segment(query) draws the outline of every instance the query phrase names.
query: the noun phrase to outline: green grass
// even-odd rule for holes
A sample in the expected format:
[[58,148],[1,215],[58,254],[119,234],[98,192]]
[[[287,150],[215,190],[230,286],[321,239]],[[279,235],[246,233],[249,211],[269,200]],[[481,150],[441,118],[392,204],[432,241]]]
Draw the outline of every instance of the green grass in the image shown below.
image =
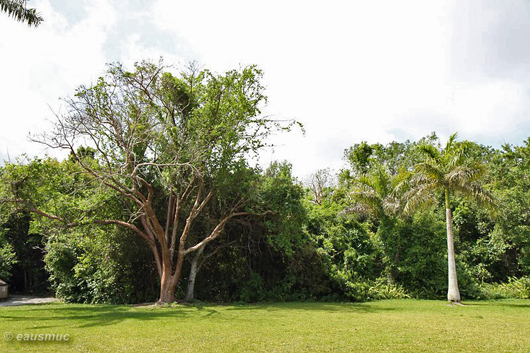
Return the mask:
[[[122,351],[261,351],[265,352],[286,351],[487,351],[495,352],[516,351],[530,351],[530,300],[470,302],[465,306],[448,306],[445,302],[416,300],[389,300],[366,303],[285,303],[246,305],[205,305],[162,307],[136,307],[128,306],[52,304],[33,306],[0,308],[0,352],[25,351],[73,351],[77,352]],[[69,342],[20,342],[15,339],[18,334],[37,334],[42,333],[69,334]],[[12,332],[15,337],[12,341],[5,341],[4,332]]]

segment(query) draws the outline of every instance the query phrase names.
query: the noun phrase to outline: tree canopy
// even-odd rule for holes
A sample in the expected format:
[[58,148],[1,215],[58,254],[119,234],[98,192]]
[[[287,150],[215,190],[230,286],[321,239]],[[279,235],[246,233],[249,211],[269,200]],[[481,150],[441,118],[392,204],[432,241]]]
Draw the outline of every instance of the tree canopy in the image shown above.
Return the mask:
[[290,162],[273,162],[266,168],[251,165],[250,158],[266,146],[270,133],[287,131],[297,122],[272,120],[261,113],[266,99],[260,70],[253,65],[219,74],[190,65],[179,72],[161,62],[143,61],[129,68],[113,63],[95,83],[78,87],[74,95],[63,99],[66,108],[58,115],[52,131],[31,138],[50,147],[67,151],[67,159],[21,157],[0,167],[0,274],[15,288],[34,288],[49,277],[50,289],[66,301],[93,303],[173,302],[176,298],[222,301],[301,300],[366,300],[384,298],[444,298],[457,303],[463,298],[529,298],[530,289],[529,192],[530,139],[519,146],[506,145],[499,149],[458,140],[455,133],[444,146],[434,133],[419,140],[381,144],[356,143],[345,151],[346,166],[336,175],[329,169],[319,170],[301,182],[293,176]]
[[[72,185],[76,191],[90,184],[96,184],[99,191],[90,202],[83,201],[75,211],[59,212],[46,209],[45,203],[34,202],[28,192],[22,198],[12,189],[13,204],[62,223],[66,228],[92,222],[104,225],[120,225],[134,232],[144,239],[152,251],[161,282],[160,302],[175,301],[175,289],[180,279],[185,257],[217,238],[232,218],[251,214],[244,208],[253,195],[252,180],[245,181],[243,171],[248,168],[245,158],[265,146],[265,138],[273,131],[288,130],[293,123],[282,124],[261,116],[261,109],[266,100],[260,81],[263,73],[254,66],[217,75],[191,66],[177,76],[167,71],[163,63],[142,62],[136,64],[133,71],[129,71],[119,64],[110,65],[108,71],[93,86],[79,86],[74,97],[66,99],[67,113],[57,116],[54,130],[33,139],[52,148],[68,150],[80,173],[88,182]],[[211,204],[216,205],[218,218],[200,236],[192,237],[195,220]],[[119,218],[110,218],[97,212],[97,207],[114,199],[118,200],[127,211]],[[78,147],[86,144],[92,147],[95,159],[88,156]],[[234,185],[238,185],[240,189],[228,191]]]

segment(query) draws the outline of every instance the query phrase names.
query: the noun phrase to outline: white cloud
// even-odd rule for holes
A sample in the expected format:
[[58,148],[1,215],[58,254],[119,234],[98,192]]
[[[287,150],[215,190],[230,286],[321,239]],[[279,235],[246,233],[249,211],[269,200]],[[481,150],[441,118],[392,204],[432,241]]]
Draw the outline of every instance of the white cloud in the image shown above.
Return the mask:
[[295,118],[303,122],[307,130],[306,138],[290,135],[276,140],[280,144],[273,157],[290,159],[302,175],[330,164],[340,167],[343,149],[362,140],[388,142],[394,137],[389,130],[400,116],[419,104],[423,107],[439,100],[439,96],[444,94],[446,30],[444,23],[448,10],[444,6],[422,1],[405,2],[385,1],[362,2],[331,1],[326,3],[313,1],[271,1],[258,4],[244,1],[209,2],[205,1],[177,3],[167,0],[158,0],[154,7],[158,27],[188,40],[200,57],[201,62],[220,71],[243,64],[255,63],[264,69],[270,102],[268,112],[280,118]]
[[[341,166],[343,149],[363,140],[385,143],[395,139],[416,139],[435,131],[442,137],[459,130],[461,137],[496,144],[520,138],[530,127],[525,118],[528,112],[528,77],[530,50],[525,49],[530,27],[527,20],[530,8],[523,0],[515,1],[510,7],[488,0],[478,5],[452,0],[441,2],[414,0],[397,2],[392,0],[361,1],[281,1],[253,2],[241,0],[213,1],[177,1],[163,0],[139,4],[133,1],[102,0],[63,4],[42,0],[34,3],[47,21],[35,30],[13,21],[0,21],[0,32],[17,34],[0,38],[0,51],[11,54],[0,57],[0,74],[9,84],[0,88],[0,95],[5,101],[0,118],[8,123],[0,133],[0,151],[5,154],[7,145],[12,155],[36,148],[27,146],[25,138],[34,125],[42,126],[42,117],[49,116],[47,104],[57,107],[57,98],[72,93],[77,85],[91,82],[102,73],[106,62],[119,61],[129,64],[147,58],[156,59],[162,55],[167,63],[184,64],[192,59],[215,71],[223,71],[243,65],[258,64],[265,72],[264,80],[270,104],[265,112],[281,119],[295,118],[305,124],[307,136],[295,133],[274,138],[278,146],[273,153],[264,153],[261,160],[266,163],[273,159],[290,159],[297,174],[304,175],[320,168]],[[68,14],[75,5],[75,17]]]
[[529,113],[526,101],[528,98],[522,86],[517,83],[506,80],[500,80],[490,79],[481,84],[464,84],[456,86],[453,103],[453,115],[461,118],[459,122],[460,131],[466,134],[472,134],[485,137],[496,136],[506,136],[514,133],[520,128],[518,121],[525,120],[523,116]]
[[10,54],[1,56],[0,75],[5,83],[0,88],[0,95],[4,101],[1,112],[2,128],[0,146],[2,152],[9,150],[12,156],[26,152],[32,154],[41,154],[42,146],[28,143],[27,137],[29,132],[38,132],[49,127],[45,120],[54,118],[48,106],[55,111],[59,110],[58,98],[73,94],[75,87],[82,83],[91,83],[103,70],[105,61],[101,51],[106,38],[106,32],[110,30],[116,21],[116,13],[106,1],[93,2],[87,17],[80,22],[70,26],[66,18],[56,12],[48,0],[35,2],[36,7],[46,20],[36,29],[11,20],[0,22],[0,33],[12,33],[12,36],[2,36],[2,51]]

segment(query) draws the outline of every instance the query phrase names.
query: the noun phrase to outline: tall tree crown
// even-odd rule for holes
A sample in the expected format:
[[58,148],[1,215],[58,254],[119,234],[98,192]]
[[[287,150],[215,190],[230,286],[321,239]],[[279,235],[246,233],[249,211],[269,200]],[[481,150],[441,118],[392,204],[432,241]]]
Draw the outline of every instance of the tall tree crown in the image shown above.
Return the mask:
[[451,193],[456,193],[476,201],[483,205],[494,207],[495,201],[491,194],[481,186],[481,179],[485,176],[486,169],[483,164],[474,160],[470,154],[472,143],[468,141],[458,142],[456,133],[451,135],[444,148],[431,144],[422,144],[418,147],[419,151],[424,157],[424,161],[416,165],[411,188],[406,197],[408,201],[405,207],[405,212],[411,212],[416,208],[429,205],[436,201],[440,193],[447,195]]

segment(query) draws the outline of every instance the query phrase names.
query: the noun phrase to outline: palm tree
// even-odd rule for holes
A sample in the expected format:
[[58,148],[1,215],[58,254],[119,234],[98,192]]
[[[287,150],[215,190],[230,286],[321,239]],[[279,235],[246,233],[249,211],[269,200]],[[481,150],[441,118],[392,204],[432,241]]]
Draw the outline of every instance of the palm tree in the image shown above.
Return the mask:
[[[344,211],[360,214],[378,219],[378,234],[383,242],[387,276],[387,280],[389,284],[393,284],[396,276],[397,266],[399,259],[399,234],[394,234],[396,219],[402,213],[403,205],[399,196],[398,189],[402,184],[403,180],[407,174],[403,172],[392,176],[381,164],[375,163],[371,170],[359,176],[353,180],[353,186],[350,195],[352,205]],[[393,235],[397,237],[397,247],[392,249],[389,245],[390,239]]]
[[391,176],[383,166],[376,164],[371,171],[360,175],[353,181],[353,187],[350,195],[353,202],[353,207],[349,210],[379,218],[392,214],[396,214],[399,210],[400,203],[395,192],[400,183],[402,176],[401,174]]
[[37,27],[43,20],[39,13],[33,8],[26,8],[26,0],[0,0],[0,11],[5,12],[11,17],[18,21],[25,22],[30,26],[34,26]]
[[470,156],[471,143],[467,141],[463,142],[456,142],[457,135],[455,132],[449,139],[444,149],[438,148],[431,144],[424,144],[419,146],[419,151],[425,157],[424,161],[415,166],[415,173],[412,180],[412,186],[406,197],[408,201],[405,207],[405,212],[409,212],[421,206],[434,203],[441,193],[445,201],[448,254],[448,292],[447,297],[450,302],[460,303],[461,299],[458,286],[455,258],[452,216],[450,205],[451,195],[456,193],[479,202],[480,204],[493,207],[495,205],[495,201],[491,194],[481,187],[480,182],[486,170],[484,165],[473,160]]

